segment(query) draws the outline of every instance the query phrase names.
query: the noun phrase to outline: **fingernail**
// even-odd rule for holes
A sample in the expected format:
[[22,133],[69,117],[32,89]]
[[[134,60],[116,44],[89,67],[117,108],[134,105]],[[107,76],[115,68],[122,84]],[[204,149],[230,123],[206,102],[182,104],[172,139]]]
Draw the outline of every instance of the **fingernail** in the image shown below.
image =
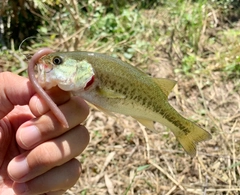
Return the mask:
[[8,171],[9,176],[15,181],[18,181],[29,173],[29,167],[26,157],[22,155],[16,157],[11,161],[10,162],[7,169]]
[[39,97],[36,96],[37,100],[36,98],[35,104],[37,111],[39,115],[42,115],[44,112],[43,108],[42,103],[39,98]]
[[35,126],[27,126],[29,127],[25,127],[20,130],[20,138],[19,136],[21,143],[22,141],[22,144],[28,148],[35,145],[36,144],[41,140],[41,135],[39,129]]
[[24,195],[29,194],[25,192],[28,192],[28,186],[24,183],[15,183],[13,187],[14,192],[18,195]]

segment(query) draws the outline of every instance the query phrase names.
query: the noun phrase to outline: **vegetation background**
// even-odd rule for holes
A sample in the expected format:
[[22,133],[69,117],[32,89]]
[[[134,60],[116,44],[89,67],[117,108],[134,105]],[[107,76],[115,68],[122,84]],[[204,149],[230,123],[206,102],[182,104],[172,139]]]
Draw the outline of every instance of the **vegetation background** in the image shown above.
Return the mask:
[[201,194],[222,194],[231,195],[240,193],[240,42],[240,2],[235,0],[181,0],[177,1],[167,0],[80,0],[1,0],[0,5],[0,71],[11,71],[26,77],[27,60],[41,47],[49,47],[57,51],[84,50],[105,53],[119,58],[141,69],[154,77],[165,77],[175,79],[178,83],[169,98],[170,103],[183,115],[206,129],[212,133],[212,140],[199,144],[197,157],[192,158],[185,153],[169,130],[157,123],[155,125],[159,132],[158,134],[146,130],[130,117],[121,116],[117,118],[110,117],[96,110],[92,111],[85,123],[91,134],[91,140],[89,146],[79,158],[83,165],[83,174],[75,186],[65,194],[91,195],[116,194],[132,195],[136,194],[140,195]]

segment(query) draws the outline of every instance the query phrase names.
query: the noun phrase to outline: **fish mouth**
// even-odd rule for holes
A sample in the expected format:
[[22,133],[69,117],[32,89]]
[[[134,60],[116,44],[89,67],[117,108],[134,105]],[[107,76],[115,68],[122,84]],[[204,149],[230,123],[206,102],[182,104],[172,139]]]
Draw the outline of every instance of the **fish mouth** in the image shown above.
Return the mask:
[[55,86],[57,86],[58,83],[56,81],[52,80],[51,75],[51,73],[49,73],[53,70],[53,66],[48,64],[49,63],[45,63],[43,60],[39,60],[37,66],[37,80],[39,84],[40,84],[42,88],[46,89],[46,90],[51,88]]
[[42,72],[45,71],[43,72],[48,73],[53,70],[53,65],[45,62],[45,60],[41,59],[40,58],[38,65],[38,71]]

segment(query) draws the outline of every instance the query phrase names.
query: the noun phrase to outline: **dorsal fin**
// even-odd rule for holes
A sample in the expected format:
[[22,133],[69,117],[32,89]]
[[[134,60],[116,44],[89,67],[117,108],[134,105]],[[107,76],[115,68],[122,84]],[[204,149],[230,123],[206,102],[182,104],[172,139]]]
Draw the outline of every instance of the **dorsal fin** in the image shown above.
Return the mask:
[[153,78],[153,79],[158,85],[164,93],[167,97],[168,96],[172,90],[176,83],[176,81],[170,79],[162,78]]

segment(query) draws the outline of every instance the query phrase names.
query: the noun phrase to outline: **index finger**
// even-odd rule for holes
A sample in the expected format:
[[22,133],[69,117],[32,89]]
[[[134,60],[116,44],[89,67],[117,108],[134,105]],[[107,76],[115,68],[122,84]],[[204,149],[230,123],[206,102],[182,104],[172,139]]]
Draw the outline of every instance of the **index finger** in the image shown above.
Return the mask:
[[9,72],[4,72],[0,73],[0,120],[10,112],[12,111],[15,105],[26,105],[35,92],[35,91],[27,78],[25,78]]
[[[35,94],[30,100],[29,105],[32,113],[37,117],[38,117],[44,114],[50,110],[49,106],[48,105],[44,99],[38,94]],[[54,87],[47,91],[46,92],[51,98],[56,105],[60,105],[65,103],[70,100],[71,95],[70,94],[69,92],[66,92],[57,87]]]

